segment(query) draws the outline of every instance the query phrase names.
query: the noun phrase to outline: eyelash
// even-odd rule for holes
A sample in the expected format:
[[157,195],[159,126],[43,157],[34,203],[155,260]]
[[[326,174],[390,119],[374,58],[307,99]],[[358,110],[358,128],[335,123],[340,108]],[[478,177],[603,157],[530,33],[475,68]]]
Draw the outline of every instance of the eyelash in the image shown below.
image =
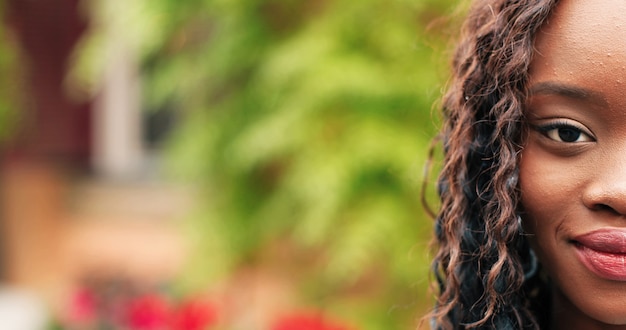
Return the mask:
[[[537,130],[545,136],[550,139],[562,143],[576,143],[591,142],[595,141],[594,137],[584,129],[567,121],[558,121],[547,124],[539,126],[535,126],[536,131]],[[575,132],[579,134],[574,141],[565,141],[558,130],[562,129],[567,129]],[[580,141],[581,137],[586,140]]]

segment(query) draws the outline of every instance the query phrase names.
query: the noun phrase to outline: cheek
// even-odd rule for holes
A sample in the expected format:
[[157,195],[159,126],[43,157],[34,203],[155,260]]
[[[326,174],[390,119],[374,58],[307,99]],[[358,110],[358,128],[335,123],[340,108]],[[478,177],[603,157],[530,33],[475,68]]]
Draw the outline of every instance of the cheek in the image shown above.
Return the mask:
[[[531,146],[523,151],[520,163],[520,178],[521,202],[523,210],[524,230],[531,235],[529,237],[535,248],[542,250],[548,250],[556,248],[556,240],[560,230],[564,230],[569,226],[562,226],[576,207],[576,202],[578,193],[577,174],[570,168],[565,169],[549,155]],[[541,254],[545,251],[535,251]]]
[[554,220],[559,215],[554,212],[564,206],[558,197],[562,194],[563,185],[558,184],[554,171],[550,169],[550,166],[544,163],[541,158],[530,150],[526,150],[522,155],[520,166],[520,180],[521,198],[524,214],[524,227],[527,232],[534,234],[542,232],[541,227],[544,227]]

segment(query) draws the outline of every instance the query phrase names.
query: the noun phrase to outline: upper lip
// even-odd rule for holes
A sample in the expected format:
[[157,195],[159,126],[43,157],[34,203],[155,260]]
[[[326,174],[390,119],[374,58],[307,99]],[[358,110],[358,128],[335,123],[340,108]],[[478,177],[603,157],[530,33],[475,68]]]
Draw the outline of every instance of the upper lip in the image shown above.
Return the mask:
[[626,230],[612,229],[599,229],[578,236],[573,239],[574,242],[588,248],[601,252],[626,254]]

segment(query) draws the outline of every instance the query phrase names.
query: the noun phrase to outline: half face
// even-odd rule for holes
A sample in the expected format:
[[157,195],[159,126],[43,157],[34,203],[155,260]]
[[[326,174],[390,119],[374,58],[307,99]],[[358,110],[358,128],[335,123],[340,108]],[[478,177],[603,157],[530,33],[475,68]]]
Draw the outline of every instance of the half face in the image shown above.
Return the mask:
[[530,73],[531,96],[526,104],[527,134],[520,164],[520,180],[525,230],[530,233],[531,243],[555,285],[555,308],[552,319],[566,329],[603,329],[610,325],[626,325],[626,0],[587,1],[562,0],[537,37],[535,54]]

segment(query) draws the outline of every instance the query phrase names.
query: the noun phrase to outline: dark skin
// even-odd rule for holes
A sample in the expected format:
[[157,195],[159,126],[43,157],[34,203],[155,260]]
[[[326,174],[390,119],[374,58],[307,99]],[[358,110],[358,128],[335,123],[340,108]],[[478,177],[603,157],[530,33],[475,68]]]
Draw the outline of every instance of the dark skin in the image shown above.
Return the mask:
[[520,185],[522,196],[524,226],[533,247],[554,285],[553,323],[551,329],[626,329],[626,1],[620,0],[596,1],[562,0],[537,37],[535,57],[531,65],[530,78],[531,96],[526,105],[527,133],[520,163]]

